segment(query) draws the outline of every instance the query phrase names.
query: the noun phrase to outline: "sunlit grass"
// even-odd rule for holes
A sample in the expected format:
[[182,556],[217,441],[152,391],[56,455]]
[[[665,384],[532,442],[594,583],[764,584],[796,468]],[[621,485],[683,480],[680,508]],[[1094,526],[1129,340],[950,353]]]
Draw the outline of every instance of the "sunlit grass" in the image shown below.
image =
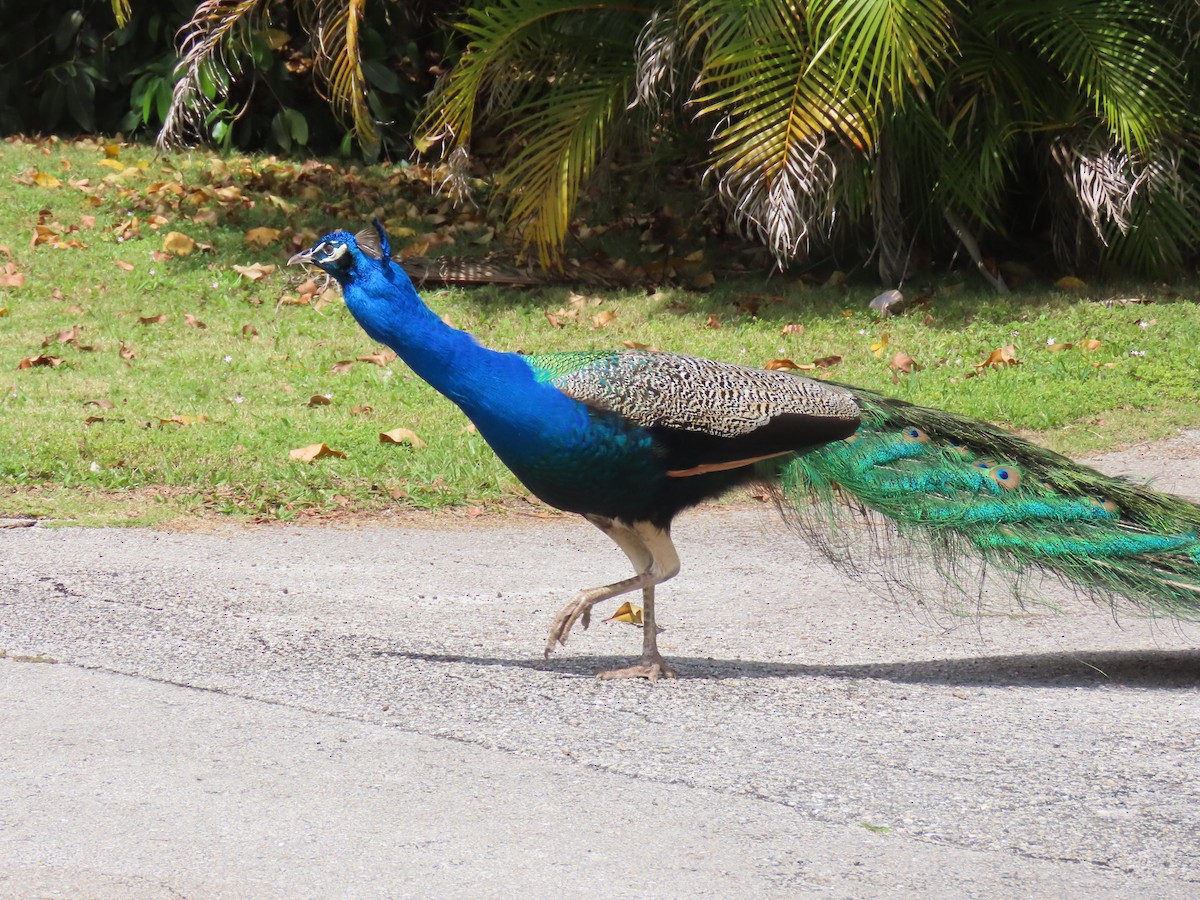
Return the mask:
[[[91,522],[150,522],[202,514],[289,518],[305,512],[508,503],[526,495],[455,409],[396,360],[385,367],[361,362],[339,375],[333,365],[376,351],[338,300],[320,306],[279,304],[305,276],[281,269],[259,282],[248,281],[230,267],[255,262],[282,264],[291,251],[290,236],[363,225],[380,207],[395,225],[411,207],[381,169],[357,172],[354,190],[305,191],[262,159],[214,169],[204,154],[157,157],[140,148],[122,148],[115,167],[101,145],[0,144],[0,264],[24,276],[24,284],[0,288],[0,515],[32,515]],[[1200,422],[1200,379],[1193,358],[1200,343],[1200,320],[1193,286],[1133,285],[1070,296],[1045,285],[999,299],[966,274],[941,276],[905,287],[908,294],[927,293],[928,304],[883,322],[867,308],[875,286],[814,287],[783,276],[750,282],[719,277],[710,292],[577,289],[588,299],[556,328],[545,313],[573,309],[568,288],[426,290],[426,298],[439,314],[496,348],[532,351],[615,347],[627,341],[757,366],[782,357],[803,365],[836,354],[841,364],[811,373],[997,422],[1073,455],[1155,438]],[[162,183],[241,187],[238,203],[171,201]],[[81,229],[66,236],[87,246],[63,249],[30,245],[38,221]],[[212,245],[212,250],[174,259],[154,253],[172,229]],[[380,443],[379,433],[398,426],[412,428],[428,445],[423,449]],[[302,464],[288,451],[321,441],[347,455]],[[245,243],[245,230],[263,223],[283,230],[277,242],[264,248]],[[1011,345],[1021,365],[977,370],[994,348]],[[908,354],[923,368],[903,375],[888,366],[898,350]],[[20,360],[43,354],[63,359],[61,366],[17,369]],[[33,169],[56,176],[61,185],[26,184]],[[77,345],[43,340],[79,325]],[[139,232],[121,242],[116,227],[137,217]],[[1099,340],[1098,348],[1051,351],[1048,346]],[[617,314],[604,328],[593,327],[592,316],[606,309]],[[1144,305],[1094,302],[1125,297],[1155,301]],[[205,418],[189,426],[164,421],[176,416]],[[312,395],[329,395],[329,405],[308,406]],[[140,324],[138,319],[163,314],[165,323]],[[185,325],[185,313],[200,319],[204,329]],[[781,334],[787,324],[804,325],[803,333]]]

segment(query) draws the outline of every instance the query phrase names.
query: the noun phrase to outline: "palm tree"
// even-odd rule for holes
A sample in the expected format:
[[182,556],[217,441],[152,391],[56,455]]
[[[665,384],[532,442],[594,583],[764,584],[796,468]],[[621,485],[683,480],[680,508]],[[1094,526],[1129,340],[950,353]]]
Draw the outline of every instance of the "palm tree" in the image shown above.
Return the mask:
[[[449,164],[451,190],[465,188],[464,164],[476,135],[499,135],[509,150],[494,177],[510,217],[548,265],[560,258],[574,210],[602,161],[631,146],[649,147],[702,128],[704,181],[742,231],[762,241],[782,266],[841,235],[859,238],[887,283],[902,279],[914,243],[965,248],[985,270],[975,235],[1022,234],[1048,225],[1059,261],[1070,268],[1111,261],[1144,272],[1175,266],[1200,235],[1196,133],[1194,4],[1181,0],[684,0],[680,3],[549,0],[476,0],[455,24],[465,44],[440,88],[430,97],[415,143],[420,150],[438,150]],[[347,110],[361,140],[370,140],[372,124],[352,34],[365,0],[295,0],[313,10],[333,100]],[[219,60],[230,22],[256,1],[206,0],[187,28],[189,40],[173,111],[183,115],[203,93],[203,72]]]

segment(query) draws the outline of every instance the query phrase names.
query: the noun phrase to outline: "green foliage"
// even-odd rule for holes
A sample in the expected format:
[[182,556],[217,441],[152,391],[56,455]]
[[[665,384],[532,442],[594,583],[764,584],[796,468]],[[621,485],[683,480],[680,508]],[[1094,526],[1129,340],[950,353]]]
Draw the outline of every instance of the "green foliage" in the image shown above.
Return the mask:
[[[679,4],[572,3],[567,0],[507,0],[472,5],[458,25],[467,42],[442,90],[432,97],[421,125],[421,147],[441,142],[450,156],[468,150],[475,136],[502,132],[510,149],[497,176],[513,220],[524,222],[543,259],[556,259],[566,240],[573,211],[601,160],[625,156],[632,132],[660,151],[691,131],[692,118],[707,126],[705,155],[690,158],[726,205],[736,226],[766,243],[780,264],[803,258],[813,249],[857,244],[858,257],[877,253],[885,282],[903,279],[914,246],[948,256],[958,250],[960,230],[946,223],[966,221],[986,239],[1022,238],[1050,227],[1059,264],[1073,270],[1112,266],[1162,274],[1189,256],[1200,221],[1200,188],[1193,165],[1175,165],[1190,153],[1200,110],[1190,78],[1200,59],[1193,5],[1177,0],[882,0],[759,0],[688,0]],[[580,101],[581,85],[605,102],[600,106]]]
[[363,157],[374,160],[383,150],[406,150],[413,117],[432,84],[428,61],[439,59],[443,50],[443,33],[433,24],[442,4],[368,3],[363,0],[236,0],[204,0],[182,19],[180,58],[160,136],[161,144],[172,145],[198,138],[241,147],[276,146],[288,153],[305,149],[348,153],[355,142]]
[[425,57],[439,58],[444,40],[430,20],[404,15],[405,4],[367,4],[352,46],[365,104],[354,108],[348,131],[322,94],[327,78],[335,93],[346,88],[343,70],[325,71],[307,17],[311,3],[219,3],[227,27],[219,32],[224,43],[194,74],[195,97],[188,98],[179,93],[177,36],[181,27],[211,11],[211,5],[178,0],[159,3],[91,0],[65,10],[57,4],[25,4],[10,13],[0,39],[0,133],[94,133],[153,134],[191,109],[196,113],[189,136],[203,138],[225,148],[277,148],[285,152],[349,152],[356,133],[363,153],[373,157],[386,148],[407,148],[407,134],[419,106],[432,84]]

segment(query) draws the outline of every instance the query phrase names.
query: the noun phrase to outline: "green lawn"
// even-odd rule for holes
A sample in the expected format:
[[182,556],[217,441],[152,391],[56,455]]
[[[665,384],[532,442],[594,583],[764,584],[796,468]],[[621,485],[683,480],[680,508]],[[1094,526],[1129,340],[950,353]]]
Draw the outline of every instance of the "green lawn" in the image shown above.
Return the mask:
[[[379,350],[357,327],[334,291],[302,292],[305,273],[281,265],[294,250],[333,228],[358,229],[379,213],[408,243],[434,236],[439,252],[481,251],[490,235],[478,210],[456,220],[428,190],[433,175],[411,167],[341,170],[262,158],[223,159],[198,152],[157,156],[147,148],[79,142],[9,140],[0,146],[0,480],[0,516],[28,515],[87,523],[154,522],[215,513],[260,518],[458,505],[492,508],[523,502],[525,495],[459,413],[397,361],[335,366]],[[1200,422],[1200,375],[1192,358],[1200,345],[1200,312],[1192,284],[1104,287],[1064,292],[1047,283],[998,299],[973,274],[941,275],[905,287],[929,302],[901,317],[881,321],[866,306],[878,289],[870,284],[819,287],[791,278],[736,280],[719,273],[710,290],[595,290],[486,288],[424,292],[438,313],[495,347],[537,351],[643,344],[753,365],[784,358],[802,365],[837,355],[842,361],[816,374],[988,419],[1074,455],[1162,436]],[[346,455],[303,462],[291,459],[290,450],[322,442]],[[399,427],[413,429],[426,446],[381,443],[379,433]],[[1019,365],[976,369],[995,349],[1011,345]],[[888,366],[900,350],[923,367],[907,374]],[[257,263],[279,267],[257,280],[235,269]],[[163,249],[189,244],[171,231],[198,243],[187,256]],[[602,328],[592,317],[616,313]],[[1096,302],[1133,298],[1145,304]]]

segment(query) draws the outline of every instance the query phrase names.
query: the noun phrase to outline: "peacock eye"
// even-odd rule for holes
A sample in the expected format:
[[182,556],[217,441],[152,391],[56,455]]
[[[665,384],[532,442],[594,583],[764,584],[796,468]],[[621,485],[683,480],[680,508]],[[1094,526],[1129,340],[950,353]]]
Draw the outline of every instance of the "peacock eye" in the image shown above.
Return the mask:
[[902,432],[905,438],[914,442],[925,443],[929,441],[928,435],[920,428],[913,426],[907,426]]
[[346,244],[337,242],[324,241],[315,248],[313,253],[315,261],[326,264],[335,262],[347,254],[348,248]]
[[1014,489],[1020,485],[1021,481],[1021,476],[1018,470],[1012,467],[1003,465],[997,465],[989,469],[988,473],[989,477],[1002,487],[1009,490]]

